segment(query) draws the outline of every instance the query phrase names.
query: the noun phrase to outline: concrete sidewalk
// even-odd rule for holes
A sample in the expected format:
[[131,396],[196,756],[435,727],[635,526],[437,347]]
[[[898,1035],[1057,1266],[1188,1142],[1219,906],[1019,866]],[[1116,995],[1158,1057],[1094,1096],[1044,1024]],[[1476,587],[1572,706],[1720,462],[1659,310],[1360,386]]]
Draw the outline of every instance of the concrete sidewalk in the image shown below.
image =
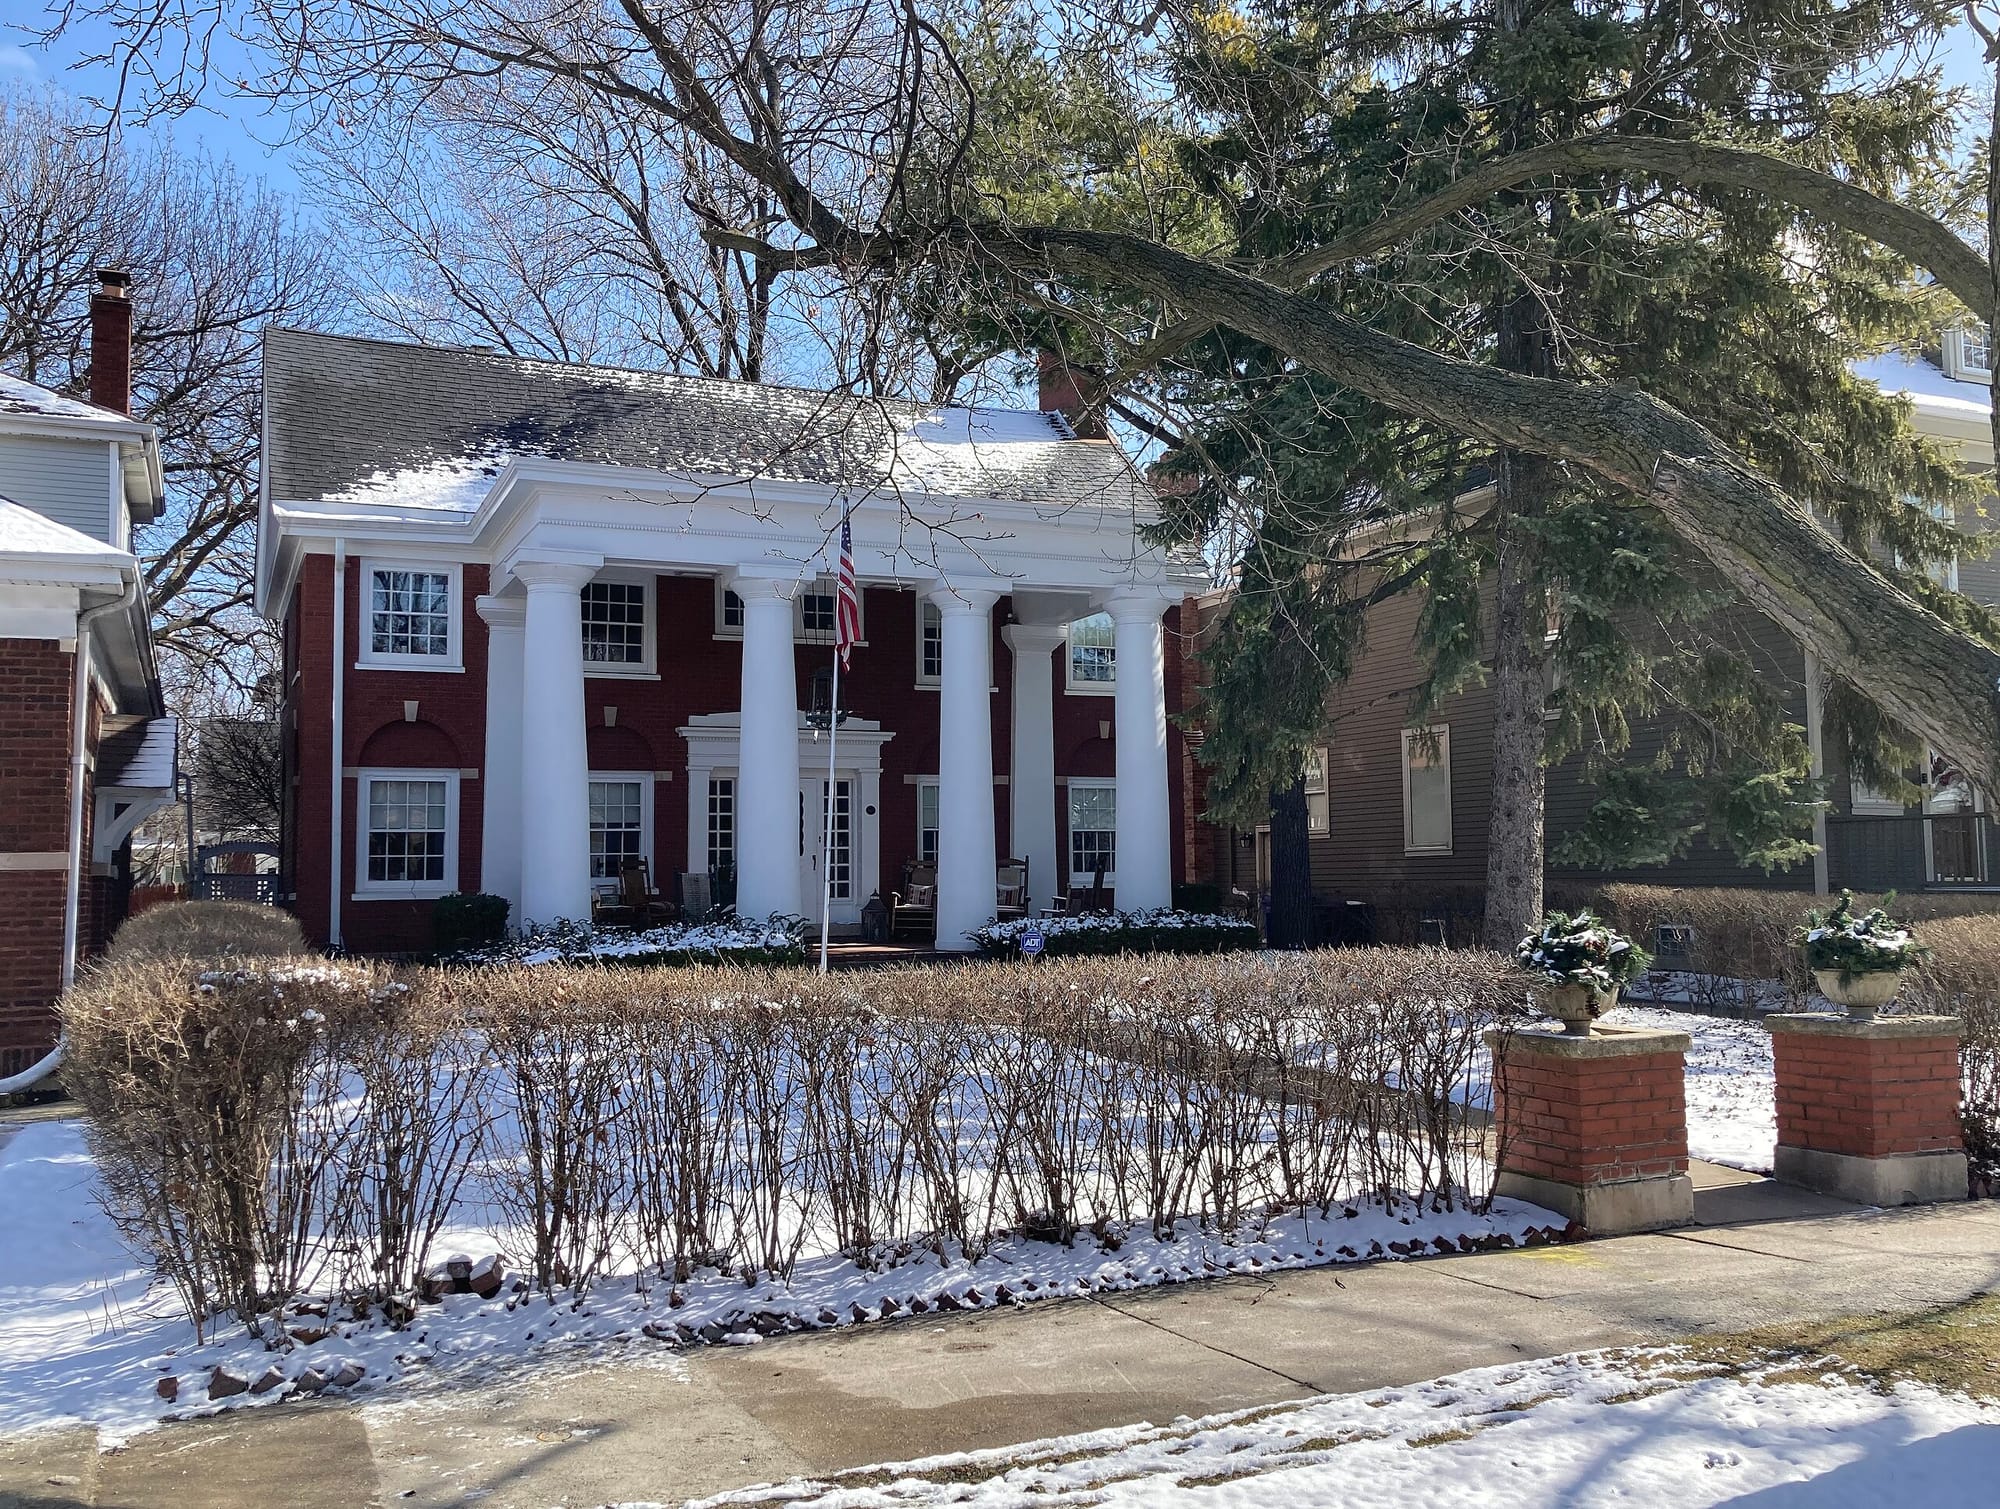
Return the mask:
[[8,1509],[401,1505],[549,1506],[683,1498],[789,1475],[1289,1400],[1311,1394],[1407,1384],[1460,1369],[1576,1350],[1846,1314],[1917,1310],[2000,1288],[2000,1202],[1869,1212],[1720,1169],[1698,1167],[1697,1228],[1586,1244],[1182,1285],[1110,1298],[879,1325],[683,1355],[636,1348],[611,1360],[555,1362],[481,1386],[375,1403],[281,1405],[167,1428],[100,1455],[89,1432],[0,1445],[0,1505]]

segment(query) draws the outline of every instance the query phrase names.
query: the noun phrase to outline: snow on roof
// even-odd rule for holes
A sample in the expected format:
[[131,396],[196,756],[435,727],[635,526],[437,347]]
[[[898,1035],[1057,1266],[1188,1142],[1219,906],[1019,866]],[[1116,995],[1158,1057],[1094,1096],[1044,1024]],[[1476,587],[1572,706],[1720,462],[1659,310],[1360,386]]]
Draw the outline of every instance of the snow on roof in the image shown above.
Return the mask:
[[0,372],[0,416],[12,415],[94,423],[130,430],[134,422],[127,416],[93,403],[69,397],[16,377]]
[[97,785],[102,788],[172,789],[175,777],[178,728],[174,716],[154,718],[132,718],[122,727],[106,732],[99,743]]
[[1059,416],[1043,412],[954,407],[505,356],[497,354],[274,329],[264,335],[264,378],[270,442],[266,457],[270,496],[280,501],[374,502],[426,513],[475,511],[508,461],[536,459],[625,466],[706,481],[717,478],[817,483],[858,493],[885,488],[927,495],[1062,505],[1152,506],[1146,482],[1116,445],[1076,439]]
[[1874,383],[1885,392],[1905,394],[1920,407],[1972,417],[1990,413],[1991,393],[1985,385],[1950,378],[1939,367],[1921,357],[1902,351],[1892,351],[1852,364],[1854,375]]
[[0,496],[0,557],[77,564],[99,564],[124,568],[133,565],[133,556],[9,499]]

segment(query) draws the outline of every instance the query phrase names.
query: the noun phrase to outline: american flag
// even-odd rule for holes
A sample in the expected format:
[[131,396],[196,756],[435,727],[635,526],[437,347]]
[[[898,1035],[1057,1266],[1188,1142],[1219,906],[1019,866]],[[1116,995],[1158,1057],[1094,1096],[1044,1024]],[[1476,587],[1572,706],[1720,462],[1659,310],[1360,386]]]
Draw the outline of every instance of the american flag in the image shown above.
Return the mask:
[[836,646],[843,669],[850,669],[851,649],[860,637],[860,612],[852,554],[851,530],[848,517],[844,513],[841,528],[836,614]]

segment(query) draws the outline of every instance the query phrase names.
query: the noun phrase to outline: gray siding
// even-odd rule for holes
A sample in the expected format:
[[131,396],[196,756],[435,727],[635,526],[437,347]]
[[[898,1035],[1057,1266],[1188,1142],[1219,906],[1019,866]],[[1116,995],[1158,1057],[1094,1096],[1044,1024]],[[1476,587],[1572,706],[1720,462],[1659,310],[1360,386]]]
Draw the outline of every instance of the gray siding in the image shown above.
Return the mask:
[[1966,555],[1961,557],[1958,567],[1958,588],[1961,593],[1988,606],[2000,607],[2000,499],[1989,495],[1977,504],[1959,508],[1957,519],[1959,528],[1969,533],[1983,535],[1994,549],[1984,556]]
[[0,494],[97,540],[112,543],[110,514],[111,474],[107,442],[11,435],[0,435]]

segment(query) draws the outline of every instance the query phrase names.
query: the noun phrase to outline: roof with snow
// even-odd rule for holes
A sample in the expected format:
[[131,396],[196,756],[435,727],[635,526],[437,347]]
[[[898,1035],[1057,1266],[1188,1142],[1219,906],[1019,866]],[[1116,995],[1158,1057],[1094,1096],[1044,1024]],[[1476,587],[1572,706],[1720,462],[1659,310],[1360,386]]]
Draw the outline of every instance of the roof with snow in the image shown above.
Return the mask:
[[1921,406],[1944,411],[1961,411],[1968,416],[1986,416],[1990,411],[1991,391],[1982,383],[1957,380],[1947,375],[1939,366],[1922,357],[1904,351],[1894,350],[1852,364],[1854,375],[1874,383],[1885,392],[1906,395]]
[[100,788],[172,789],[175,782],[178,725],[173,716],[155,718],[133,717],[107,727],[98,747],[96,784]]
[[130,567],[135,559],[130,554],[4,497],[0,497],[0,557],[53,564]]
[[519,459],[591,462],[631,467],[707,482],[723,479],[764,480],[1055,505],[1151,506],[1146,484],[1116,445],[1074,438],[1060,416],[1044,412],[941,406],[296,331],[273,328],[264,337],[267,486],[273,500],[378,503],[413,511],[474,512],[507,463]]
[[15,416],[99,424],[109,429],[128,431],[134,428],[134,422],[126,415],[91,402],[69,397],[20,378],[0,372],[0,416]]

